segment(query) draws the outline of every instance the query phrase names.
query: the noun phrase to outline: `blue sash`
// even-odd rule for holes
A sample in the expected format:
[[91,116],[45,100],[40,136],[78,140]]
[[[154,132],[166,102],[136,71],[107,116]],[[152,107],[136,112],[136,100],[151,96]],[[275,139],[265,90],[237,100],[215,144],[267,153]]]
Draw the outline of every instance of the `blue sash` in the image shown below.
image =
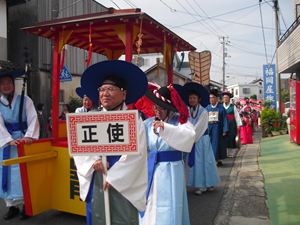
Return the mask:
[[[194,166],[195,160],[195,144],[194,144],[191,151],[188,156],[188,164],[190,168]],[[203,135],[204,137],[204,135],[208,135],[208,128]]]
[[[183,156],[182,157],[182,152],[178,151],[160,151],[162,152],[154,151],[150,151],[148,154],[148,185],[146,195],[146,199],[148,199],[153,180],[155,168],[155,165],[160,162],[170,162],[181,161]],[[140,212],[140,216],[142,217],[144,216],[144,212]]]
[[[8,188],[8,172],[9,166],[3,166],[2,169],[2,188],[3,192],[7,192]],[[17,131],[21,131],[19,127],[19,123],[5,123],[5,126],[10,134]],[[3,160],[9,159],[10,157],[10,145],[7,145],[7,146],[3,148]],[[25,122],[22,123],[22,128],[27,129],[27,123]]]

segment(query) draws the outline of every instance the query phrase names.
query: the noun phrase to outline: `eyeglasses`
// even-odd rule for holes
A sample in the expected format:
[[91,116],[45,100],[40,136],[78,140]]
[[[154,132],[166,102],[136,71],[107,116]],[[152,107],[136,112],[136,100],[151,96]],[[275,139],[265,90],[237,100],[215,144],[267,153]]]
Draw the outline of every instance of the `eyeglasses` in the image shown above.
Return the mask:
[[119,90],[123,91],[123,88],[116,87],[112,86],[113,87],[99,87],[98,90],[100,93],[105,93],[107,91],[110,93],[115,92],[113,91]]

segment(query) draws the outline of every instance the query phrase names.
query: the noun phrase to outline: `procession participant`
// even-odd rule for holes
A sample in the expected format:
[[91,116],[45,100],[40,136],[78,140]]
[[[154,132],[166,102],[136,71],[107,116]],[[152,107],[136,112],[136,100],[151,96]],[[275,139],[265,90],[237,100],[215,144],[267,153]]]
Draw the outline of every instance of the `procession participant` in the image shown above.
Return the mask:
[[226,137],[226,144],[228,156],[232,156],[232,149],[233,149],[237,148],[236,143],[236,137],[239,133],[239,127],[242,126],[242,122],[238,112],[237,109],[234,104],[230,103],[230,99],[232,98],[232,94],[228,92],[224,92],[222,93],[223,99],[223,106],[225,109],[228,122],[228,134]]
[[241,114],[242,124],[243,124],[240,129],[241,144],[245,145],[246,144],[251,144],[253,143],[253,139],[252,134],[253,136],[252,123],[250,113],[245,111],[242,111]]
[[[150,117],[152,117],[154,116],[154,112],[153,108],[154,106],[153,102],[146,97],[147,96],[143,96],[136,101],[136,102],[129,105],[127,105],[128,109],[137,109],[143,115],[141,115],[144,120]],[[154,90],[156,90],[161,87],[158,84],[150,82],[148,82],[148,90],[152,91]]]
[[[0,65],[0,138],[0,161],[6,160],[6,159],[18,157],[17,145],[21,143],[31,143],[33,139],[38,139],[39,135],[39,124],[37,114],[33,102],[28,96],[17,94],[15,90],[15,78],[24,74],[24,71],[15,69],[6,62]],[[4,199],[7,208],[9,208],[7,213],[2,217],[6,220],[12,219],[19,214],[19,206],[23,204],[23,193],[22,189],[19,164],[15,164],[10,166],[3,166],[0,162],[0,177],[1,183],[0,194],[0,198]],[[21,214],[21,219],[26,219],[24,205]]]
[[81,97],[82,99],[82,105],[83,103],[82,107],[76,108],[75,113],[88,112],[92,110],[93,110],[93,103],[91,99],[85,94],[83,89],[81,88],[76,88],[76,91],[77,95]]
[[205,108],[209,102],[209,94],[207,90],[201,85],[197,83],[192,82],[184,85],[184,87],[186,90],[188,97],[190,115],[189,120],[193,125],[196,133],[195,142],[193,149],[191,153],[189,153],[188,162],[189,167],[188,180],[187,184],[191,187],[196,189],[194,193],[198,195],[205,191],[212,191],[214,187],[220,182],[220,180],[215,162],[215,159],[210,140],[208,133],[208,113]]
[[190,152],[194,141],[195,132],[192,126],[188,121],[188,111],[186,106],[173,86],[169,85],[158,89],[151,92],[147,90],[146,95],[154,104],[155,117],[149,118],[143,122],[146,128],[148,152],[148,179],[147,204],[145,212],[141,213],[140,224],[145,225],[190,225],[188,208],[184,167],[183,158],[183,152]]
[[208,125],[210,138],[216,161],[217,161],[217,166],[222,166],[223,164],[221,160],[226,158],[227,152],[226,153],[225,138],[226,134],[227,136],[228,128],[228,123],[226,115],[226,112],[222,104],[218,103],[218,91],[214,89],[210,91],[210,95],[209,97],[210,103],[206,108],[209,114]]
[[[145,130],[142,120],[139,117],[138,124],[138,137],[139,155],[107,156],[109,166],[108,170],[103,166],[101,156],[74,156],[80,185],[80,197],[87,202],[87,225],[91,224],[96,225],[105,224],[105,217],[103,189],[109,188],[109,193],[111,220],[111,225],[126,225],[130,224],[134,225],[138,225],[138,210],[141,211],[145,210],[147,183],[147,150]],[[81,86],[91,98],[93,102],[97,102],[96,91],[99,90],[100,110],[105,111],[115,111],[126,110],[126,104],[134,102],[144,94],[147,88],[147,80],[145,74],[136,66],[128,62],[116,60],[97,63],[89,67],[83,74],[81,80]],[[103,183],[102,172],[107,174],[106,180]]]

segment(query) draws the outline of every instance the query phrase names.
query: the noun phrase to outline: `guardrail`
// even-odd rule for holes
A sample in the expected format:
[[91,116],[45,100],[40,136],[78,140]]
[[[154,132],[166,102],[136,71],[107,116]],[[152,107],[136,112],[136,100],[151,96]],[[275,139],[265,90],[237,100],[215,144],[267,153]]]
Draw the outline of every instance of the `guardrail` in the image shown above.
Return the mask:
[[281,45],[288,37],[298,26],[300,23],[300,16],[298,16],[291,26],[290,26],[284,34],[280,37],[278,45]]

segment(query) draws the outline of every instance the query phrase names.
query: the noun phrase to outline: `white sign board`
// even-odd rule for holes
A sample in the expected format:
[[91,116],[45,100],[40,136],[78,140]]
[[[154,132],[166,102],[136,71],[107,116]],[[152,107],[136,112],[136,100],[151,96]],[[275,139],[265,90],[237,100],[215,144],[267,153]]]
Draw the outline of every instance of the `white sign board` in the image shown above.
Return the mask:
[[67,127],[68,143],[70,155],[115,155],[134,154],[138,154],[138,143],[137,138],[138,132],[138,128],[137,124],[138,120],[138,110],[128,110],[126,111],[93,112],[85,113],[71,113],[67,114]]

